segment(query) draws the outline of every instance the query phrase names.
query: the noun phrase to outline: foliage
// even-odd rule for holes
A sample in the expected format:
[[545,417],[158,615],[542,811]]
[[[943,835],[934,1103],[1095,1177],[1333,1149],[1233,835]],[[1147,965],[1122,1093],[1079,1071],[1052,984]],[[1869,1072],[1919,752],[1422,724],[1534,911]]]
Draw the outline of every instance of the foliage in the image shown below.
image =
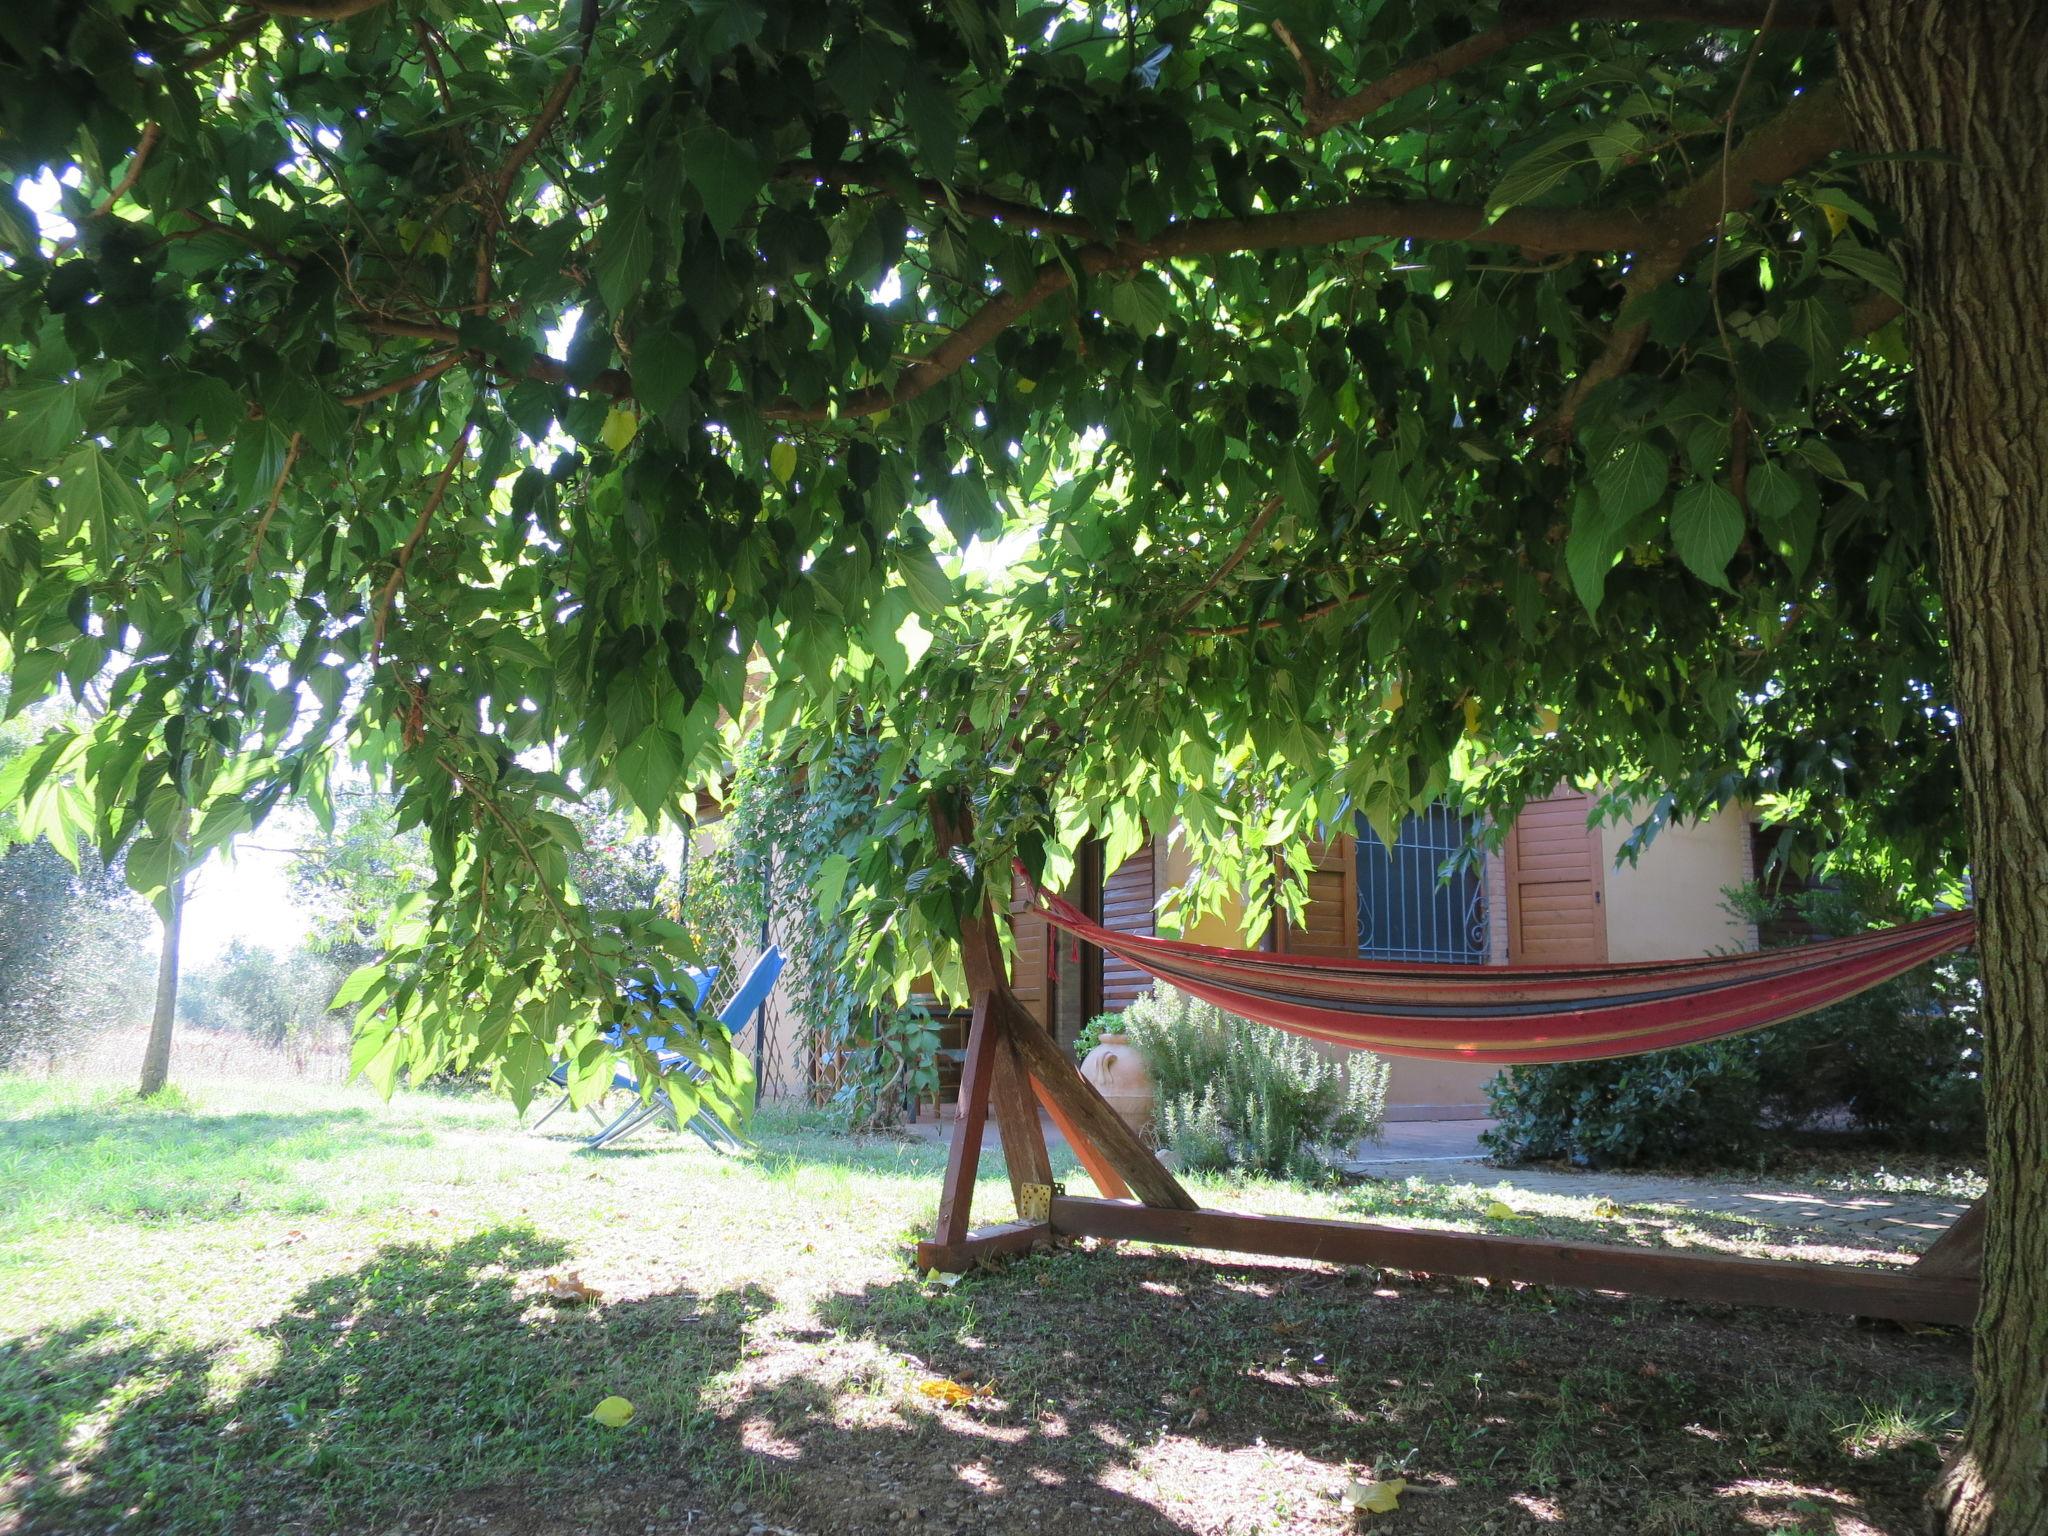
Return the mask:
[[[325,816],[342,754],[397,785],[397,830],[424,833],[434,870],[350,991],[372,1080],[482,1062],[521,1099],[561,1055],[578,1098],[607,1082],[622,982],[669,990],[691,946],[672,919],[577,897],[573,807],[589,789],[674,819],[725,759],[724,728],[837,734],[858,711],[884,806],[843,879],[859,967],[958,991],[955,936],[1017,854],[1057,885],[1091,831],[1114,863],[1149,823],[1188,829],[1202,903],[1274,886],[1272,855],[1355,807],[1384,827],[1461,775],[1491,812],[1586,774],[1685,814],[1765,789],[1869,803],[1918,866],[1941,863],[1956,840],[1954,726],[1901,345],[1891,216],[1859,199],[1828,30],[1558,14],[1508,21],[1452,0],[1259,8],[717,3],[366,0],[238,13],[84,0],[12,9],[0,29],[0,176],[37,206],[0,196],[0,620],[19,704],[63,687],[107,706],[27,753],[0,783],[33,832],[90,836],[146,893],[294,797]],[[730,1105],[745,1073],[713,1030],[694,1046]],[[969,846],[944,846],[930,813],[973,807]]]
[[1123,1017],[1121,1013],[1101,1013],[1085,1022],[1077,1034],[1073,1048],[1076,1059],[1083,1061],[1105,1035],[1122,1032],[1123,1026]]
[[727,889],[743,924],[768,931],[790,952],[783,978],[784,1008],[798,1020],[811,1056],[808,1075],[856,1125],[891,1124],[921,1096],[937,1091],[938,1031],[928,1011],[894,989],[894,977],[873,965],[871,951],[855,947],[846,905],[849,858],[875,831],[880,785],[875,772],[878,746],[857,729],[815,739],[800,756],[777,757],[759,736],[744,743],[728,786],[722,841],[704,878]]
[[1121,1026],[1143,1055],[1155,1085],[1159,1143],[1179,1155],[1184,1166],[1200,1170],[1236,1166],[1278,1177],[1316,1177],[1329,1159],[1359,1139],[1377,1135],[1382,1121],[1388,1072],[1385,1060],[1362,1052],[1335,1063],[1295,1036],[1233,1015],[1162,984],[1141,995],[1121,1014]]
[[[1618,1060],[1516,1068],[1489,1083],[1488,1093],[1499,1124],[1482,1138],[1501,1161],[1560,1160],[1602,1167],[1752,1163],[1785,1137],[1846,1115],[1856,1129],[1904,1149],[1970,1152],[1981,1147],[1983,1138],[1982,1049],[1974,958],[1949,957],[1800,1019],[1728,1040]],[[1823,933],[1850,933],[1870,925],[1869,912],[1844,885],[1771,895],[1750,889],[1733,893],[1735,908],[1756,919],[1791,913]],[[1833,866],[1845,885],[1859,884],[1852,861]],[[1887,921],[1904,915],[1896,906],[1880,910]]]
[[346,1019],[331,1012],[328,1005],[347,969],[330,951],[302,950],[283,956],[262,945],[246,945],[237,938],[207,964],[190,969],[182,980],[179,997],[179,1018],[198,1027],[240,1030],[273,1047],[332,1028],[345,1027]]
[[[0,964],[0,1069],[55,1061],[81,1047],[93,1033],[131,1023],[147,1014],[151,983],[148,947],[152,938],[147,913],[127,890],[118,868],[109,869],[88,849],[58,847],[45,840],[7,845],[19,833],[13,815],[0,808]],[[32,740],[25,720],[0,725],[0,765],[14,759]]]

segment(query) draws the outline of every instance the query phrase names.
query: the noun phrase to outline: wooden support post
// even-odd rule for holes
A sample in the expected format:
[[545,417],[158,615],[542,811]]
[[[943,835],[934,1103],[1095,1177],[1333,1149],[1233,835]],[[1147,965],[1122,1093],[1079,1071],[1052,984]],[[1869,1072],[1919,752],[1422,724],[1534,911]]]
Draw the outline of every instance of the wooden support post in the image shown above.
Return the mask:
[[1921,1256],[1910,1272],[1923,1277],[1978,1276],[1980,1272],[1986,1213],[1985,1201],[1980,1198],[1969,1206],[1949,1228]]
[[[1051,1165],[1031,1088],[1007,1026],[994,1033],[991,1098],[1013,1197],[1020,1197],[1024,1185],[1049,1185],[1052,1181]],[[991,1010],[991,1023],[1002,1026],[1005,1020],[999,1010]]]
[[1019,1221],[985,1228],[970,1234],[957,1243],[922,1242],[917,1245],[917,1264],[922,1271],[934,1269],[954,1273],[965,1272],[984,1260],[1031,1251],[1035,1247],[1050,1242],[1051,1230],[1047,1224]]
[[959,1096],[957,1119],[943,1184],[935,1241],[940,1248],[957,1244],[968,1236],[972,1200],[988,1106],[998,1026],[992,1020],[995,999],[990,992],[976,994]]
[[1128,1185],[1094,1145],[1081,1135],[1041,1083],[1034,1078],[1031,1085],[1039,1103],[1090,1176],[1102,1196],[1113,1199],[1129,1198],[1131,1193]]
[[1967,1326],[1978,1307],[1975,1277],[1920,1274],[1918,1266],[1902,1270],[1866,1270],[1839,1266],[1745,1259],[1706,1254],[1411,1229],[1378,1224],[1220,1212],[1165,1210],[1086,1198],[1056,1197],[1052,1204],[1052,1228],[1058,1235],[1085,1235],[1555,1286],[1621,1291],[1694,1301],[1783,1307],[1909,1321]]
[[1071,1058],[1003,987],[995,995],[1011,1025],[1010,1031],[1029,1074],[1071,1128],[1062,1131],[1078,1146],[1084,1141],[1093,1146],[1133,1193],[1149,1206],[1186,1211],[1196,1210],[1197,1203],[1080,1073]]

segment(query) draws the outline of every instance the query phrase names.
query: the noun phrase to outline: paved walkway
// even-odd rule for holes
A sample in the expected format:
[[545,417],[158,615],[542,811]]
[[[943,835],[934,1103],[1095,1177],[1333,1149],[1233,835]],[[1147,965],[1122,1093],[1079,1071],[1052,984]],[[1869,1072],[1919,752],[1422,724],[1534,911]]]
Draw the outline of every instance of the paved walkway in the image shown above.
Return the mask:
[[[1925,1248],[1963,1212],[1968,1202],[1875,1190],[1823,1190],[1771,1180],[1692,1179],[1662,1175],[1503,1168],[1488,1165],[1478,1136],[1495,1122],[1472,1120],[1389,1122],[1379,1143],[1361,1143],[1340,1166],[1351,1175],[1395,1181],[1415,1178],[1430,1182],[1610,1199],[1621,1205],[1653,1205],[1744,1217],[1838,1239],[1846,1244]],[[904,1129],[912,1136],[942,1143],[950,1139],[954,1122],[927,1120]],[[1049,1145],[1062,1144],[1048,1121],[1042,1122]],[[992,1148],[998,1143],[991,1120],[983,1144]]]
[[1770,1180],[1693,1179],[1661,1175],[1498,1168],[1487,1165],[1477,1136],[1494,1123],[1486,1120],[1391,1123],[1379,1144],[1361,1144],[1341,1166],[1347,1173],[1378,1179],[1407,1179],[1609,1199],[1624,1205],[1656,1205],[1744,1217],[1839,1238],[1845,1242],[1925,1248],[1959,1217],[1969,1202],[1876,1190],[1822,1190]]

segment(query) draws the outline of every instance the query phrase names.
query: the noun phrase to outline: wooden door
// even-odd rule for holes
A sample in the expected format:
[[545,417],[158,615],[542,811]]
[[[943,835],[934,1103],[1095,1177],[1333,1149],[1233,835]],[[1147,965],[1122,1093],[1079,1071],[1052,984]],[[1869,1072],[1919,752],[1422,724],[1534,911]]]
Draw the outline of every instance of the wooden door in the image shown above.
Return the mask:
[[1589,797],[1580,793],[1562,793],[1524,807],[1508,843],[1507,858],[1509,962],[1520,964],[1601,964],[1608,958],[1604,912],[1604,859],[1599,831],[1586,825],[1592,808]]
[[1342,835],[1311,846],[1312,865],[1307,884],[1308,899],[1301,923],[1295,925],[1280,913],[1275,924],[1277,946],[1282,952],[1355,958],[1359,954],[1357,869],[1354,838]]

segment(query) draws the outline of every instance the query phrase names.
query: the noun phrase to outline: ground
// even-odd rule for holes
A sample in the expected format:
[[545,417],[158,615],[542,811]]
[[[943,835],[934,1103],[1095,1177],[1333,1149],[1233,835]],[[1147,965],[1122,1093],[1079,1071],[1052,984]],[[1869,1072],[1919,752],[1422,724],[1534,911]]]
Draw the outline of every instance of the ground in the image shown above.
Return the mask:
[[[0,1080],[0,1532],[612,1533],[1069,1532],[1766,1532],[1905,1533],[1957,1420],[1968,1376],[1967,1340],[1950,1332],[1123,1247],[1039,1255],[947,1286],[914,1274],[907,1249],[933,1217],[942,1151],[922,1140],[840,1137],[786,1116],[763,1119],[750,1157],[728,1158],[664,1133],[597,1155],[580,1150],[566,1114],[531,1133],[498,1101],[406,1092],[388,1106],[365,1092],[214,1067],[168,1104],[137,1108],[112,1087],[72,1078]],[[1603,1204],[1590,1193],[1517,1191],[1492,1172],[1482,1184],[1375,1181],[1321,1191],[1266,1183],[1196,1190],[1212,1202],[1881,1263],[1909,1257],[1873,1235],[1825,1242],[1739,1214]],[[1394,1513],[1354,1516],[1339,1500],[1353,1478],[1406,1479]],[[990,1219],[1009,1208],[997,1164],[976,1198]],[[609,1395],[636,1405],[623,1429],[587,1417]],[[602,1299],[558,1301],[547,1286],[574,1273]],[[1518,1214],[1483,1214],[1503,1194]]]

